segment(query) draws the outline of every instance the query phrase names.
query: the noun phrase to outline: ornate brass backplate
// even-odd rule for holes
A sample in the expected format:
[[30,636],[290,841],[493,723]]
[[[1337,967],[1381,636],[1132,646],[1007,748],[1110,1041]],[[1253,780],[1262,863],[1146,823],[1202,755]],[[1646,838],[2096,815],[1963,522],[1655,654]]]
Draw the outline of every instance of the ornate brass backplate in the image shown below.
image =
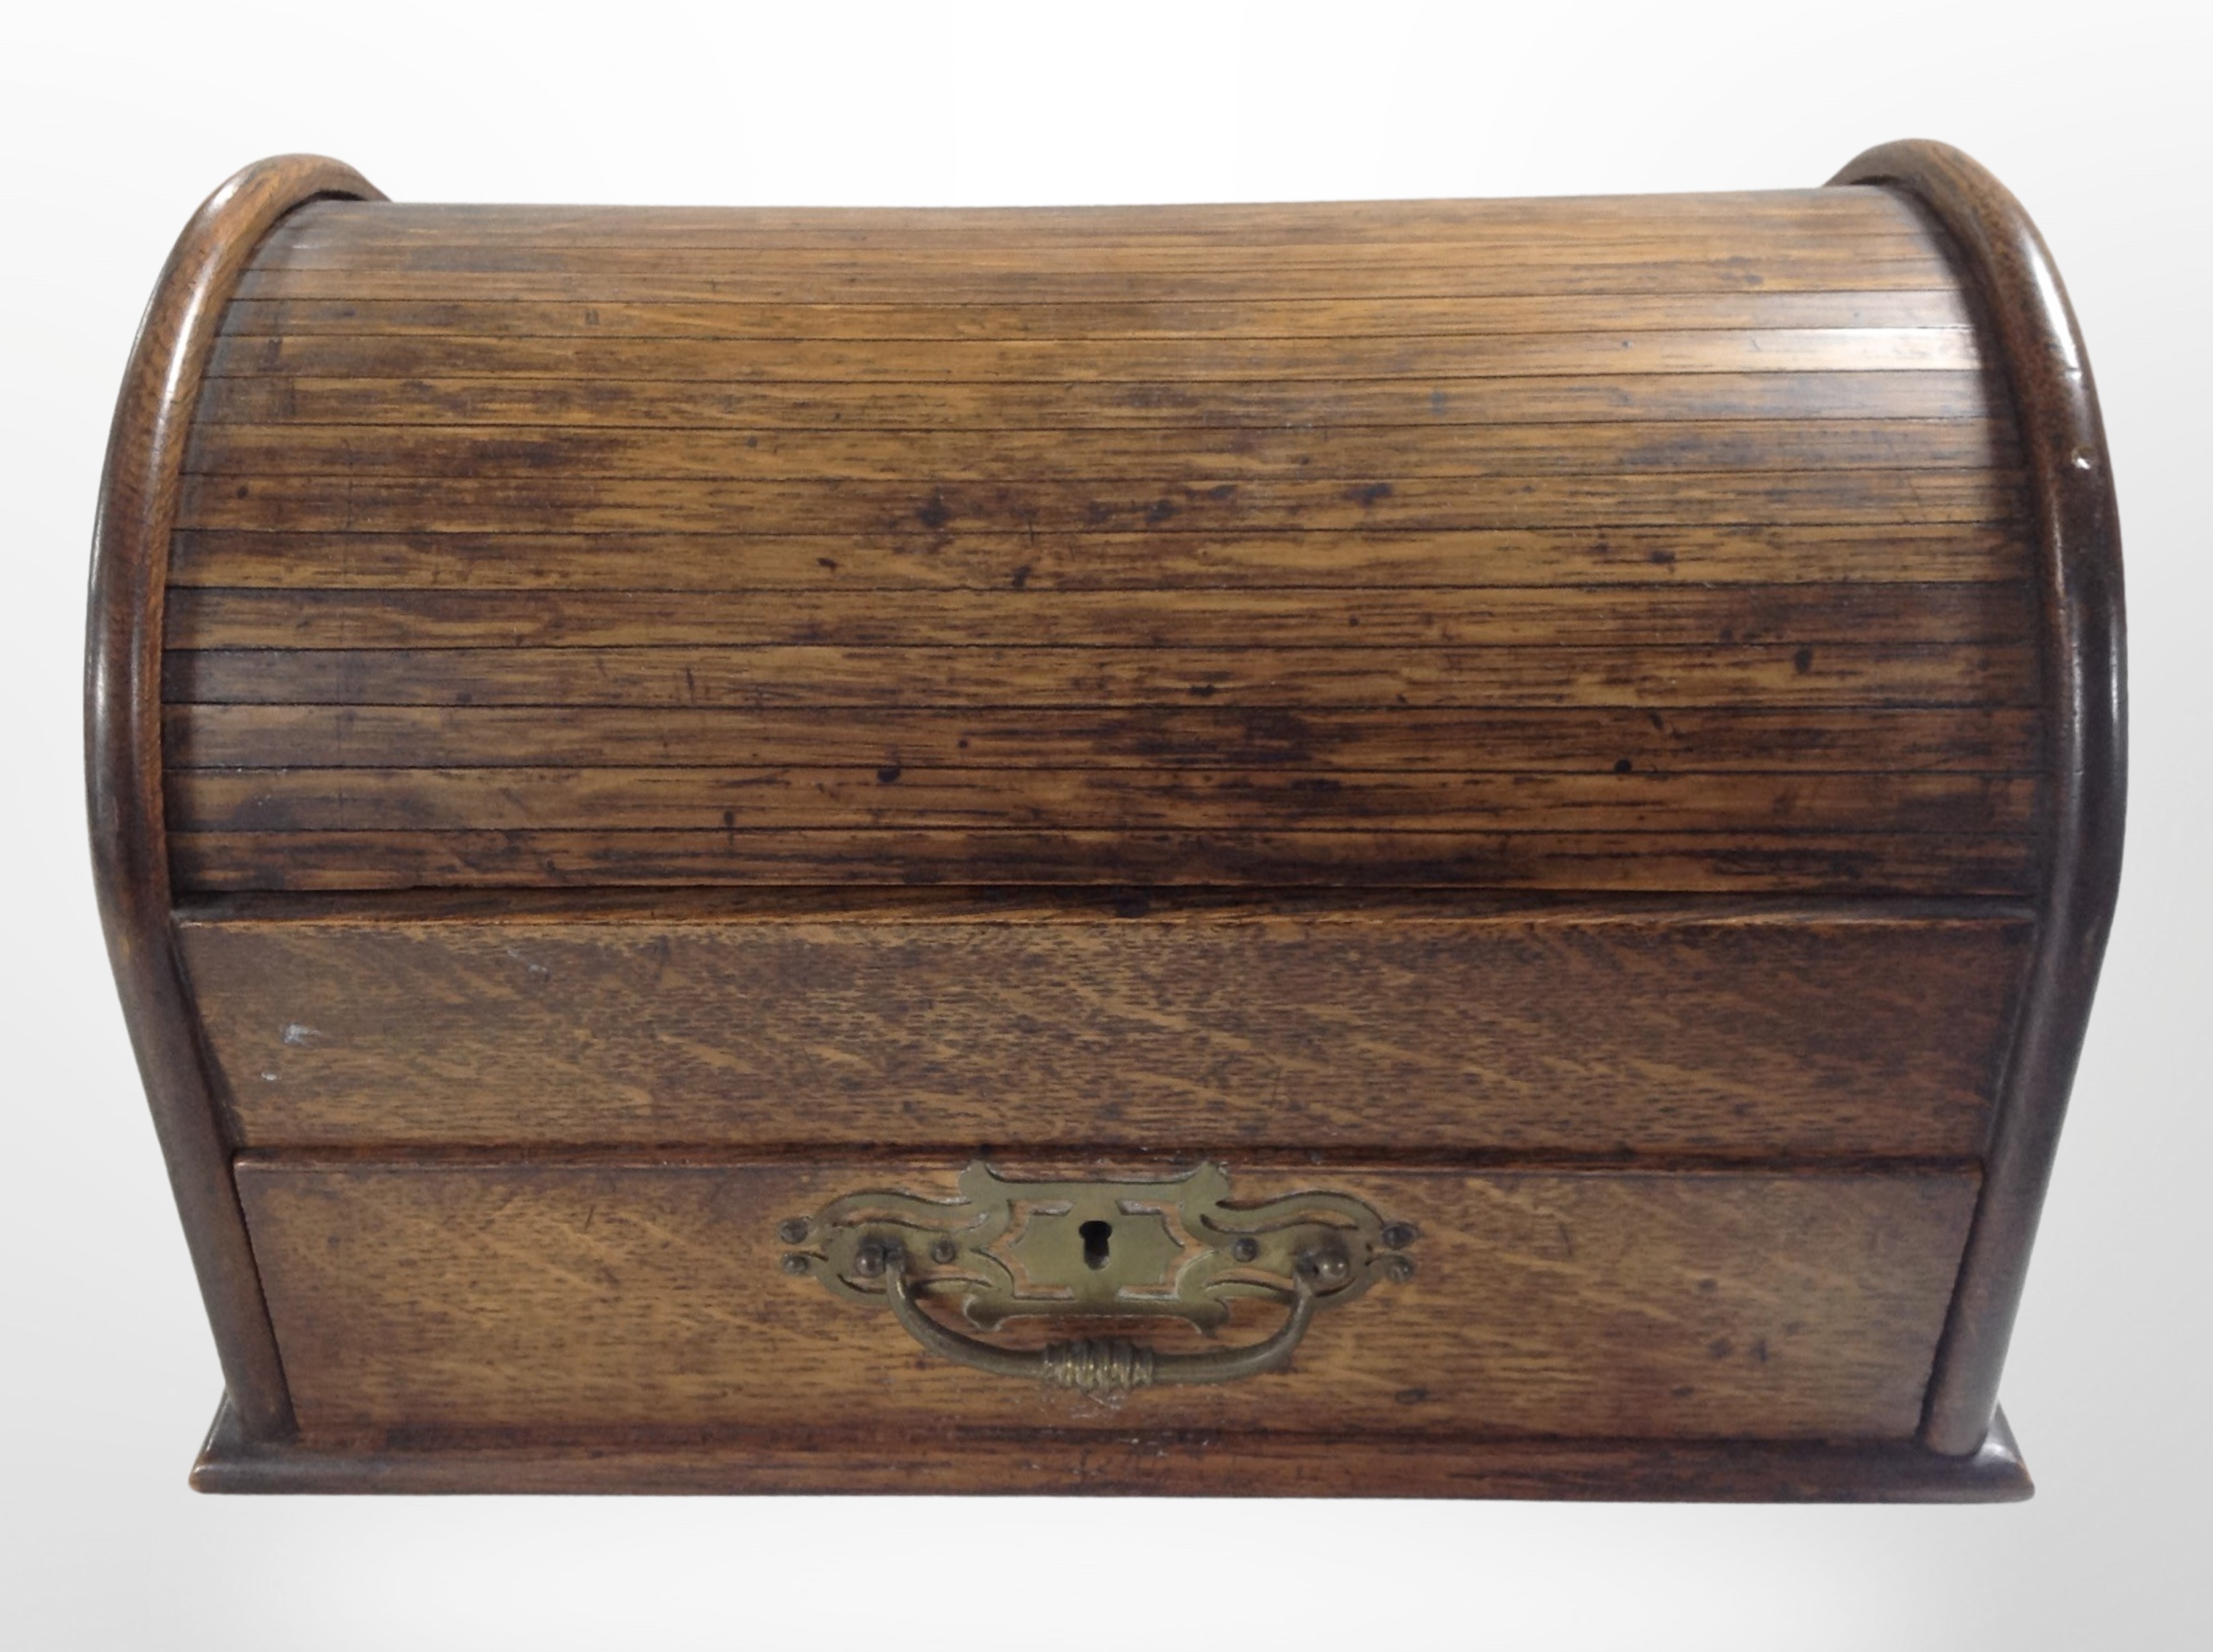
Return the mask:
[[[1230,1204],[1228,1174],[1210,1162],[1175,1177],[1144,1181],[1021,1181],[1003,1177],[980,1159],[960,1174],[958,1199],[941,1201],[899,1192],[855,1193],[780,1226],[787,1272],[812,1275],[839,1297],[890,1305],[902,1324],[930,1351],[977,1367],[1100,1391],[1161,1382],[1213,1382],[1277,1368],[1287,1361],[1315,1309],[1360,1297],[1380,1278],[1403,1280],[1413,1273],[1411,1226],[1387,1221],[1363,1200],[1341,1193],[1308,1192],[1251,1205]],[[1228,1321],[1233,1300],[1249,1297],[1282,1303],[1292,1310],[1283,1327],[1265,1343],[1210,1356],[1158,1355],[1119,1338],[1059,1345],[1039,1354],[1015,1354],[960,1336],[917,1306],[918,1297],[954,1304],[967,1322],[986,1332],[1019,1316],[1137,1319],[1173,1315],[1211,1334]]]

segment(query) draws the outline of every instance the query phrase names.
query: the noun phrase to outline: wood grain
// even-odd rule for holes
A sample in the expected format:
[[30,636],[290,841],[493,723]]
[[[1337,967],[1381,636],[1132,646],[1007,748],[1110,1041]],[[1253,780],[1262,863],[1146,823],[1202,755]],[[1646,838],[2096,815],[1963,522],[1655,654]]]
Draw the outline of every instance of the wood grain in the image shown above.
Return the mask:
[[1757,912],[1559,910],[1495,914],[1440,896],[1358,908],[1050,908],[1055,916],[948,897],[882,910],[726,906],[690,917],[486,913],[411,918],[406,907],[311,917],[212,915],[186,920],[180,935],[240,1129],[253,1145],[636,1143],[767,1145],[810,1142],[1542,1150],[1581,1152],[1970,1156],[1978,1151],[2028,931],[2018,918]]
[[1878,629],[1888,644],[2021,644],[2033,636],[2033,594],[2024,583],[1899,587],[1853,583],[1714,590],[1667,589],[1636,592],[1507,588],[1299,591],[919,592],[777,592],[302,591],[179,589],[170,595],[168,645],[179,650],[710,647],[1221,649],[1667,648],[1851,643]]
[[1282,382],[1422,376],[1436,379],[1724,372],[1969,371],[1981,365],[1973,335],[1968,329],[1856,327],[1553,331],[1277,338],[1089,338],[860,340],[470,337],[312,333],[291,337],[225,334],[209,363],[212,377],[264,374],[576,378],[741,384],[751,381],[927,383],[974,380],[1045,384],[1267,379]]
[[1036,305],[854,305],[850,304],[479,302],[390,300],[238,300],[225,313],[225,332],[235,337],[294,337],[322,333],[466,337],[642,337],[910,340],[1214,337],[1246,338],[1401,337],[1610,329],[1968,327],[1972,318],[1957,291],[1905,290],[1381,300],[1357,297],[1283,302],[1224,301]]
[[1494,265],[1481,255],[1451,264],[1369,260],[1363,266],[1291,264],[1254,253],[1245,268],[1093,271],[1078,267],[1045,273],[1019,265],[992,270],[903,268],[899,259],[774,271],[726,252],[684,260],[689,267],[545,268],[528,258],[509,258],[519,268],[457,270],[265,264],[241,277],[241,295],[263,299],[322,298],[495,301],[743,301],[787,305],[832,299],[849,303],[1048,304],[1339,297],[1471,298],[1544,295],[1925,289],[1951,284],[1943,256],[1924,245],[1890,240],[1844,249],[1777,249],[1750,256],[1641,246],[1597,250],[1561,245],[1520,264]]
[[1470,887],[1520,890],[2021,897],[2036,885],[2037,859],[2033,838],[1806,832],[1422,832],[1365,829],[1194,831],[966,829],[742,830],[734,826],[707,830],[455,830],[172,833],[169,849],[178,888],[195,891],[595,888],[658,885],[1018,884],[1045,887],[1254,885],[1361,889]]
[[975,710],[952,716],[933,710],[875,708],[865,717],[825,717],[811,711],[692,708],[193,704],[167,708],[165,763],[173,777],[187,769],[608,767],[857,768],[871,771],[975,768],[1299,772],[1710,774],[1731,772],[2032,774],[2041,769],[2041,721],[2034,710],[1996,708],[1673,709],[1663,713],[1622,708],[1270,710],[1188,705],[1092,710]]
[[[311,225],[268,247],[257,270],[431,276],[454,273],[722,277],[734,295],[752,281],[806,281],[820,290],[840,290],[872,281],[908,279],[941,295],[964,278],[1029,276],[1033,301],[1047,301],[1058,278],[1235,276],[1286,280],[1369,273],[1378,266],[1449,277],[1475,258],[1491,270],[1543,276],[1567,266],[1739,259],[1754,238],[1736,226],[1687,223],[1656,211],[1646,226],[1497,225],[1465,234],[1428,224],[1401,234],[1387,226],[1356,240],[1255,246],[1226,236],[1133,236],[1126,240],[1033,236],[943,243],[928,236],[838,246],[696,236],[564,240],[557,234],[480,239],[463,232],[434,241],[396,242],[377,234],[374,216],[344,237],[319,236]],[[1881,231],[1772,237],[1760,252],[1784,264],[1937,259],[1928,230],[1907,219]],[[741,229],[744,214],[734,210],[729,222]]]
[[1030,431],[749,431],[579,428],[568,426],[432,426],[212,423],[199,430],[187,466],[197,474],[251,477],[528,477],[550,474],[614,479],[902,480],[954,475],[1013,482],[1056,471],[1075,477],[1143,479],[1167,473],[1194,478],[1445,477],[1614,474],[1645,471],[1945,470],[2001,466],[2012,451],[2010,427],[1982,420],[1831,421],[1812,425],[1766,421],[1661,421],[1531,426],[1363,426],[1271,431],[1234,427],[1196,431],[1044,429]]
[[1155,255],[1177,248],[1365,247],[1380,240],[1410,237],[1447,245],[1534,237],[1551,242],[1678,240],[1700,235],[1737,250],[1778,240],[1820,243],[1928,238],[1925,222],[1898,200],[1801,189],[1561,197],[959,208],[660,207],[387,203],[374,214],[318,212],[291,225],[290,246],[352,259],[357,249],[427,247],[433,260],[457,248],[640,246],[752,251],[951,249],[962,253],[1036,248],[1138,247]]
[[1289,1372],[1235,1385],[1142,1391],[1120,1407],[928,1361],[888,1318],[777,1272],[777,1220],[871,1186],[950,1189],[950,1169],[860,1161],[802,1166],[319,1165],[250,1157],[237,1170],[303,1430],[311,1438],[405,1427],[692,1427],[869,1422],[934,1430],[952,1421],[1016,1428],[1180,1427],[1654,1438],[1904,1439],[1911,1435],[1976,1187],[1972,1175],[1400,1171],[1235,1172],[1240,1196],[1265,1197],[1318,1185],[1344,1188],[1421,1229],[1416,1277],[1320,1318]]
[[1930,1403],[1923,1435],[1935,1449],[1963,1455],[1974,1450],[1996,1417],[1997,1385],[2119,893],[2126,794],[2125,631],[2118,507],[2097,395],[2082,336],[2050,251],[2017,199],[1972,159],[1944,144],[1917,143],[1883,146],[1857,157],[1834,181],[1839,185],[1883,185],[1940,224],[1956,246],[2004,357],[2009,393],[2024,434],[2045,623],[2045,695],[2053,711],[2050,751],[2052,780],[2039,949],[2009,1066],[2007,1091],[1990,1152],[1988,1193],[1978,1211]]
[[166,564],[197,391],[227,301],[259,242],[289,213],[321,196],[375,197],[378,192],[350,167],[320,157],[293,155],[241,170],[208,197],[179,236],[160,275],[133,343],[112,422],[93,538],[83,684],[86,793],[96,896],[112,969],[226,1383],[241,1428],[257,1439],[281,1436],[292,1427],[290,1404],[227,1162],[230,1145],[206,1072],[168,921],[172,895],[163,814],[161,698]]
[[389,534],[190,530],[174,536],[170,587],[273,589],[695,590],[1071,590],[1464,588],[1876,582],[1895,584],[1996,581],[2023,578],[2028,552],[2016,530],[1954,525],[1858,526],[1814,524],[1456,531],[1449,532],[1239,535],[944,533],[922,529],[895,534]]
[[935,242],[959,246],[1203,242],[1210,246],[1364,244],[1386,229],[1441,237],[1548,230],[1556,236],[1610,238],[1721,232],[1734,237],[1819,239],[1926,235],[1924,222],[1905,203],[1881,194],[1802,189],[1554,197],[1017,207],[873,208],[661,206],[647,211],[618,206],[381,202],[374,215],[314,210],[291,225],[297,246],[337,250],[364,240],[391,247],[420,243],[567,246],[604,243],[748,248],[756,245],[815,247]]
[[700,482],[680,489],[663,483],[552,477],[521,481],[493,478],[186,477],[177,517],[182,527],[331,531],[727,531],[735,523],[753,532],[885,532],[912,530],[1161,532],[1401,531],[1665,524],[2012,523],[2018,517],[2019,477],[1971,471],[1751,472],[1723,471],[1578,476],[1342,480],[1263,479],[1238,483],[1063,478],[1012,483]]
[[1112,1494],[1883,1503],[2011,1502],[2031,1497],[2033,1487],[2002,1411],[1974,1454],[1948,1457],[1915,1442],[1621,1442],[1135,1430],[1102,1438],[1094,1432],[1037,1431],[1014,1437],[982,1429],[887,1434],[863,1430],[606,1430],[518,1440],[502,1431],[403,1430],[364,1441],[271,1442],[247,1437],[225,1405],[192,1473],[195,1490],[222,1493],[424,1494]]
[[909,768],[894,764],[880,768],[570,768],[192,770],[171,777],[170,819],[179,833],[571,830],[646,831],[911,829],[1178,831],[1398,829],[1411,832],[1728,832],[1756,822],[1763,830],[2009,837],[2029,833],[2038,782],[2031,777],[1793,774],[1534,775],[1499,773],[1343,771],[1326,777],[1272,770]]
[[409,379],[378,374],[339,379],[292,375],[207,380],[201,392],[200,424],[577,425],[604,428],[884,429],[1232,428],[1477,426],[1671,420],[1984,419],[1994,402],[1987,367],[1979,372],[1934,370],[1801,373],[1616,374],[1450,380],[1241,380],[1076,383],[796,384],[758,380],[731,386],[688,382],[471,378],[444,373]]
[[163,659],[166,698],[175,703],[807,708],[820,710],[906,707],[979,709],[1155,707],[1198,704],[1300,709],[1580,706],[1666,708],[2032,707],[2039,703],[2036,650],[2019,645],[1783,644],[1729,647],[1380,650],[1363,647],[1272,650],[988,647],[873,649],[805,645],[793,647],[169,651]]

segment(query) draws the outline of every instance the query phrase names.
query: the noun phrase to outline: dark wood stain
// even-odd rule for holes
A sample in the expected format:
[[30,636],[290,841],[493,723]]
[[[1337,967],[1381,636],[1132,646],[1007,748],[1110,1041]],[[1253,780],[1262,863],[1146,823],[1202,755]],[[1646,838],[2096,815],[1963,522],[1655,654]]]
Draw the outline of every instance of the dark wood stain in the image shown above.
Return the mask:
[[253,1438],[280,1436],[291,1427],[292,1410],[229,1169],[226,1126],[204,1072],[191,995],[174,949],[162,793],[161,694],[167,565],[198,381],[214,348],[224,306],[262,239],[288,214],[318,198],[381,199],[351,168],[315,156],[286,156],[246,169],[216,191],[185,229],[164,268],[131,355],[112,429],[94,532],[87,642],[86,722],[88,804],[98,896],[110,957],[239,1427]]
[[2125,641],[2119,519],[2112,470],[2088,355],[2058,270],[2035,226],[2004,185],[1959,151],[1938,143],[1878,147],[1854,161],[1837,182],[1887,185],[1942,225],[1995,336],[2025,443],[2044,623],[2043,695],[2051,710],[2040,944],[2022,1009],[1989,1153],[1990,1173],[1930,1401],[1924,1436],[1938,1450],[1972,1453],[1996,1412],[1997,1385],[2119,892],[2126,791]]

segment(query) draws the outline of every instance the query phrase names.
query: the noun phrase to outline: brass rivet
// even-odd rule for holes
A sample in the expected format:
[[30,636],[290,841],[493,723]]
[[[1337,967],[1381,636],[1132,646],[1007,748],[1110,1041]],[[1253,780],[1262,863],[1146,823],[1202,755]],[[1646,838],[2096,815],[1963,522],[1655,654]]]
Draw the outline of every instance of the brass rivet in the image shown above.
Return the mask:
[[1346,1257],[1335,1249],[1310,1252],[1301,1259],[1300,1268],[1323,1287],[1332,1287],[1342,1284],[1350,1277],[1350,1266]]
[[805,1274],[811,1271],[811,1259],[803,1254],[789,1253],[783,1256],[781,1265],[785,1273],[796,1275]]
[[1235,1241],[1230,1248],[1233,1258],[1239,1262],[1248,1263],[1256,1260],[1259,1253],[1259,1245],[1254,1238],[1248,1236],[1241,1236]]
[[885,1248],[880,1241],[871,1239],[863,1242],[856,1248],[851,1263],[851,1272],[859,1278],[870,1278],[880,1277],[884,1271],[886,1260]]
[[1384,1248],[1394,1250],[1401,1249],[1415,1242],[1418,1236],[1417,1230],[1409,1224],[1399,1222],[1387,1224],[1381,1230],[1380,1236]]
[[948,1265],[957,1260],[960,1252],[959,1247],[954,1241],[948,1237],[940,1237],[933,1242],[930,1253],[932,1261],[942,1265]]
[[802,1242],[808,1238],[810,1230],[810,1223],[807,1218],[790,1218],[780,1223],[777,1231],[779,1239],[786,1244],[796,1244]]
[[1394,1254],[1387,1259],[1385,1271],[1388,1278],[1396,1283],[1404,1283],[1413,1276],[1416,1271],[1416,1265],[1412,1258],[1401,1254]]

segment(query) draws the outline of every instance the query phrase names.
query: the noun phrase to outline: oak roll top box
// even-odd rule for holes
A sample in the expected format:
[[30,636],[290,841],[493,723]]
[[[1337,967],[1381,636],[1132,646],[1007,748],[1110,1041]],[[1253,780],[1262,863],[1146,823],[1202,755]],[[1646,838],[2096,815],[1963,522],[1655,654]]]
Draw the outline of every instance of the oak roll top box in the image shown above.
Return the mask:
[[295,156],[241,173],[188,227],[153,299],[119,406],[95,544],[88,677],[92,829],[110,949],[223,1360],[229,1394],[195,1482],[211,1489],[881,1489],[1980,1498],[2027,1494],[1995,1390],[2117,888],[2123,793],[2120,569],[2112,486],[2087,362],[2050,257],[2015,201],[1957,151],[1920,143],[1872,150],[1826,189],[1744,195],[1300,206],[930,211],[403,207],[338,163]]

